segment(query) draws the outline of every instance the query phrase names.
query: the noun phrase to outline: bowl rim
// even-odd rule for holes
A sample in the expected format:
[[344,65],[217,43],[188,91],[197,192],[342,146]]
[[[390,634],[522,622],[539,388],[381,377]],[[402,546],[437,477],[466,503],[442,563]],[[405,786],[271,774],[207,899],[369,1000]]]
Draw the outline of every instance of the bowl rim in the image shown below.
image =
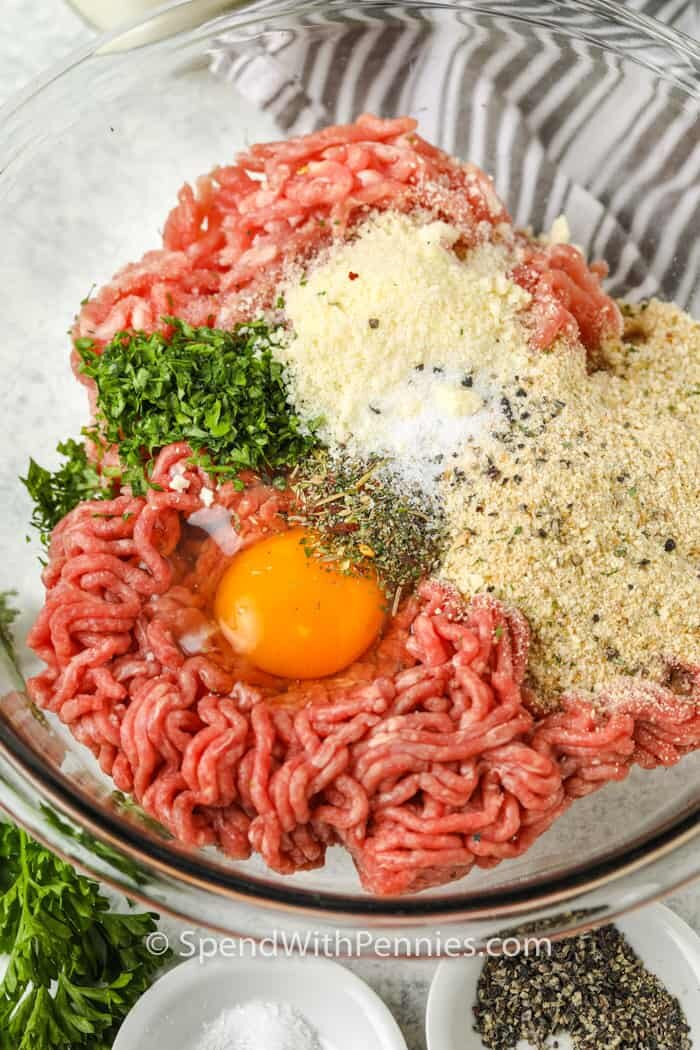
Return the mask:
[[[439,896],[395,897],[354,896],[265,881],[253,875],[242,875],[211,864],[203,852],[186,855],[142,834],[137,826],[102,807],[50,766],[0,719],[0,757],[46,801],[101,842],[165,878],[230,900],[317,918],[406,922],[443,919],[449,923],[486,918],[506,918],[539,908],[559,905],[610,884],[661,859],[700,835],[700,802],[674,822],[623,848],[567,873],[503,890],[482,890],[474,895],[467,889],[447,899]],[[582,38],[607,52],[621,54],[676,84],[689,98],[700,101],[700,43],[614,0],[571,0],[564,9],[554,0],[542,0],[543,12],[524,11],[516,0],[403,0],[395,5],[385,0],[357,0],[350,6],[339,0],[287,0],[279,5],[268,0],[241,4],[231,1],[232,11],[201,22],[194,29],[167,35],[171,39],[211,33],[211,27],[224,16],[227,28],[239,29],[298,13],[395,11],[398,7],[491,15],[558,31],[571,38]],[[0,108],[0,129],[54,83],[134,29],[141,29],[174,10],[196,8],[198,0],[173,0],[118,29],[95,37],[33,80]],[[636,30],[648,43],[664,45],[693,69],[687,84],[628,49],[592,37],[579,27],[562,24],[562,17],[585,13],[602,17],[607,23]],[[160,40],[130,49],[158,47]]]
[[[644,868],[673,852],[678,847],[700,837],[700,799],[691,812],[621,853],[602,858],[582,869],[537,884],[547,890],[532,898],[538,887],[528,884],[503,891],[488,891],[473,895],[465,890],[451,900],[428,896],[406,897],[347,896],[339,893],[268,882],[206,864],[206,854],[193,852],[189,855],[168,850],[168,841],[142,837],[136,824],[117,817],[70,784],[50,766],[44,766],[36,753],[18,738],[23,763],[8,745],[4,722],[0,720],[0,754],[37,792],[40,798],[108,848],[119,852],[142,869],[154,868],[159,875],[239,903],[253,904],[323,919],[372,920],[392,919],[406,925],[422,918],[453,923],[491,918],[511,918],[522,914],[530,905],[539,908],[557,907],[607,885],[611,881]],[[218,877],[215,882],[204,877],[207,869]],[[148,894],[141,888],[141,896],[147,900]],[[52,837],[44,830],[49,844]],[[0,809],[6,808],[0,799]]]
[[[195,32],[223,17],[229,18],[237,10],[237,28],[273,17],[332,9],[347,11],[408,7],[441,10],[459,10],[487,15],[499,15],[515,21],[530,23],[562,31],[629,59],[632,53],[612,40],[602,41],[573,25],[562,26],[562,20],[577,14],[598,15],[622,28],[638,30],[647,41],[666,46],[695,66],[694,76],[682,85],[689,94],[700,100],[700,40],[645,13],[626,6],[622,0],[571,0],[564,6],[556,0],[539,0],[540,5],[549,7],[551,13],[523,11],[518,0],[399,0],[395,5],[389,0],[355,0],[349,5],[341,0],[229,0],[231,9],[203,22],[190,32]],[[83,61],[113,45],[122,37],[178,10],[195,9],[200,0],[166,0],[162,4],[150,10],[145,17],[132,19],[106,32],[96,32],[91,40],[71,50],[62,58],[34,76],[0,105],[0,127],[36,96]],[[645,61],[637,55],[634,60],[670,80],[668,67]],[[140,50],[176,33],[163,35],[154,41],[136,44],[129,50]]]

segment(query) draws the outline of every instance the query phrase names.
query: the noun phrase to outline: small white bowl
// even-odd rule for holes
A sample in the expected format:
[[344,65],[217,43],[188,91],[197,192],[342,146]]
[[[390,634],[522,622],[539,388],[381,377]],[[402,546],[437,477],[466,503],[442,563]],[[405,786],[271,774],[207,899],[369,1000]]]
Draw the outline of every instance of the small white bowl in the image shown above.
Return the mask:
[[[690,1038],[692,1047],[700,1048],[700,937],[680,918],[663,905],[653,905],[620,920],[617,925],[650,971],[656,974],[680,1001],[691,1029]],[[476,990],[484,959],[479,957],[445,961],[438,967],[430,989],[426,1019],[428,1050],[484,1050],[484,1045],[473,1029],[472,1008],[476,1000]],[[560,1050],[569,1050],[571,1044],[567,1037],[556,1037]],[[517,1050],[531,1050],[531,1043],[519,1042]]]
[[120,1029],[112,1050],[195,1050],[206,1025],[216,1019],[223,1011],[252,1000],[289,1002],[300,1010],[317,1030],[324,1050],[406,1050],[406,1044],[395,1020],[382,1000],[358,977],[340,965],[327,959],[306,956],[277,958],[246,957],[211,959],[201,963],[197,957],[180,964],[154,984],[136,1004]]

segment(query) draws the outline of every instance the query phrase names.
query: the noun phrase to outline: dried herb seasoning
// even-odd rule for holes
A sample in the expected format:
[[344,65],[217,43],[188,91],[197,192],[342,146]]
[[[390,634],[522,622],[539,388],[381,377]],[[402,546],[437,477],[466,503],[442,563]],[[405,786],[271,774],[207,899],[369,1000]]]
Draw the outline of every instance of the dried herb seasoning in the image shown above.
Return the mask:
[[491,958],[485,963],[477,987],[477,1001],[474,1007],[475,1028],[488,1050],[513,1050],[521,1039],[540,1050],[552,1045],[551,1038],[568,1032],[575,1050],[691,1050],[689,1027],[679,1002],[643,964],[621,932],[615,926],[606,926],[590,933],[553,944],[549,956],[524,955]]
[[322,449],[298,465],[290,474],[289,483],[295,494],[295,504],[289,523],[313,528],[323,547],[314,549],[314,556],[326,557],[350,572],[372,565],[388,594],[407,593],[416,582],[430,573],[437,566],[444,544],[444,522],[436,502],[419,489],[394,475],[389,464],[381,460],[363,460],[343,455],[334,456]]

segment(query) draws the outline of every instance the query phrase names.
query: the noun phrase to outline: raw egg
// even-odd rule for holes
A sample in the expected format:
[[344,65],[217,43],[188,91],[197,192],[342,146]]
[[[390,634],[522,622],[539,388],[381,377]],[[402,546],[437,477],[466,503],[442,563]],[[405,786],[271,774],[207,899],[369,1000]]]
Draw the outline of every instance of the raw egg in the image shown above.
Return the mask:
[[215,616],[223,633],[235,651],[246,656],[261,670],[287,678],[314,678],[330,675],[346,667],[361,656],[379,634],[384,619],[386,598],[373,572],[350,574],[341,571],[336,564],[323,561],[308,551],[311,537],[308,531],[296,528],[260,541],[236,556],[222,578],[215,599]]

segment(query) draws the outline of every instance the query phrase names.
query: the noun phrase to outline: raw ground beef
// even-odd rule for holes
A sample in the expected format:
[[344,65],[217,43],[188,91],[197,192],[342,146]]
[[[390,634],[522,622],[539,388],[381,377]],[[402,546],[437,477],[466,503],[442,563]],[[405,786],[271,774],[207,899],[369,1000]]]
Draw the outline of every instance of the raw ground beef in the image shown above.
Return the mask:
[[417,122],[409,117],[386,120],[363,114],[354,124],[328,128],[304,137],[281,142],[255,145],[232,165],[220,167],[180,190],[178,202],[165,223],[162,247],[147,253],[139,262],[126,266],[82,308],[76,324],[76,335],[106,342],[119,330],[131,328],[150,331],[163,326],[162,318],[172,314],[194,325],[230,326],[275,303],[276,289],[287,267],[310,259],[335,239],[341,239],[372,210],[422,211],[455,225],[461,235],[457,250],[496,238],[512,243],[520,258],[512,277],[534,296],[529,312],[534,346],[547,347],[558,335],[579,336],[589,350],[594,350],[605,333],[620,331],[618,306],[601,290],[602,263],[589,268],[579,250],[569,245],[545,245],[516,234],[488,176],[474,165],[461,163],[422,139],[416,132]]
[[[124,491],[113,500],[80,504],[54,528],[45,575],[46,602],[28,640],[47,668],[28,683],[31,696],[42,708],[54,712],[95,755],[106,773],[185,844],[217,846],[238,860],[257,850],[272,869],[285,874],[322,865],[327,845],[341,843],[351,852],[367,890],[377,894],[406,893],[461,876],[475,864],[487,868],[523,852],[577,798],[626,775],[632,765],[670,765],[700,745],[698,669],[690,669],[691,690],[683,698],[660,686],[641,686],[611,707],[565,696],[558,712],[541,717],[523,688],[530,632],[522,616],[482,597],[467,603],[438,583],[427,580],[390,621],[383,637],[361,660],[337,675],[314,682],[291,683],[262,674],[231,651],[210,619],[211,599],[232,552],[186,522],[192,513],[231,512],[240,549],[285,526],[285,495],[248,474],[243,492],[229,483],[218,487],[213,508],[199,497],[207,478],[191,464],[189,447],[176,443],[160,451],[145,498]],[[619,311],[599,286],[603,267],[589,267],[577,248],[538,243],[516,233],[487,176],[423,141],[412,118],[385,120],[365,115],[354,123],[285,142],[254,146],[235,162],[183,187],[164,227],[163,245],[122,270],[79,312],[74,335],[93,338],[98,348],[120,330],[166,328],[165,315],[225,328],[274,304],[277,283],[291,264],[305,263],[376,209],[418,210],[457,226],[462,250],[493,238],[514,245],[513,278],[533,296],[527,317],[534,347],[546,347],[560,335],[579,338],[592,353],[606,333],[619,331]],[[189,482],[185,492],[170,489],[175,474]]]
[[[224,555],[215,537],[185,525],[188,516],[222,507],[236,515],[240,548],[287,526],[282,512],[287,496],[248,475],[243,493],[228,484],[218,488],[214,508],[205,508],[200,495],[206,476],[189,464],[190,450],[183,444],[167,447],[159,456],[152,478],[161,490],[78,506],[55,528],[44,577],[48,598],[28,641],[48,667],[29,682],[30,695],[43,708],[56,713],[97,757],[103,770],[184,843],[216,846],[238,860],[257,850],[272,869],[285,874],[322,865],[328,844],[343,843],[352,854],[366,889],[380,895],[412,892],[523,853],[575,799],[627,775],[632,765],[671,765],[700,745],[700,676],[693,672],[691,693],[681,698],[662,686],[640,686],[609,709],[571,696],[554,715],[538,716],[521,689],[527,663],[529,628],[522,617],[483,597],[468,603],[436,582],[427,582],[402,607],[379,643],[360,661],[336,675],[314,682],[291,683],[262,674],[229,649],[210,618],[211,599],[232,552]],[[171,478],[183,473],[190,486],[182,493],[169,489]]]

